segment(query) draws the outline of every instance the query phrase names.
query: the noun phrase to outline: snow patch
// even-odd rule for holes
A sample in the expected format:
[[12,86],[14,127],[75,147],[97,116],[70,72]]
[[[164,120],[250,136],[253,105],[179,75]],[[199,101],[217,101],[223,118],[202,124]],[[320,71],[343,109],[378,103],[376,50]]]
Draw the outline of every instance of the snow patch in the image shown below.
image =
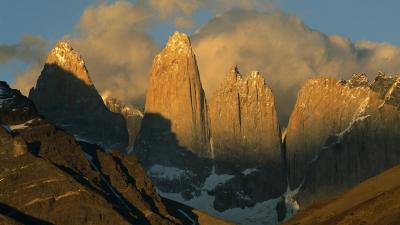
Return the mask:
[[[217,186],[226,182],[235,176],[223,174],[217,175],[219,174],[212,173],[206,180],[201,190],[201,194],[189,200],[185,200],[180,193],[166,193],[161,191],[157,188],[157,192],[162,196],[166,198],[171,199],[176,201],[187,205],[191,207],[199,209],[214,216],[237,222],[243,225],[274,225],[278,223],[278,220],[276,210],[277,203],[280,201],[280,198],[273,199],[255,204],[253,207],[238,208],[234,208],[226,210],[222,212],[215,210],[213,204],[214,204],[215,196],[208,193],[209,190],[213,190]],[[292,197],[291,192],[287,195]]]
[[378,108],[382,108],[386,102],[388,100],[389,100],[395,88],[399,83],[400,81],[400,77],[397,77],[395,81],[391,86],[387,93],[386,93],[382,103],[380,104]]
[[204,183],[203,188],[203,189],[208,190],[212,190],[219,185],[226,183],[226,182],[235,177],[233,175],[223,174],[216,174],[215,171],[213,171],[210,176],[207,177]]
[[280,199],[280,198],[273,199],[266,201],[258,203],[252,207],[238,208],[234,208],[230,209],[220,212],[214,209],[213,204],[215,197],[211,196],[204,192],[199,196],[196,197],[189,200],[184,200],[180,194],[174,193],[164,193],[158,190],[157,190],[160,195],[167,198],[180,202],[189,206],[195,208],[199,209],[211,215],[229,220],[234,221],[242,225],[274,225],[278,223],[278,220],[276,211],[276,207]]
[[75,141],[80,142],[84,142],[90,144],[96,144],[91,141],[87,139],[81,137],[77,135],[74,135],[74,137]]
[[243,176],[244,175],[248,175],[254,172],[257,172],[259,170],[256,168],[249,168],[242,171]]
[[[353,115],[352,120],[349,124],[344,130],[334,136],[338,137],[337,138],[337,140],[333,143],[328,145],[324,145],[322,148],[322,149],[326,149],[333,145],[337,144],[342,143],[343,140],[345,135],[350,132],[356,123],[362,121],[371,116],[372,115],[364,115],[369,103],[370,98],[369,96],[363,100]],[[317,154],[312,161],[313,161],[317,160],[319,156]]]
[[148,174],[153,178],[159,179],[170,180],[181,180],[187,177],[191,177],[195,175],[190,171],[184,170],[178,168],[165,166],[161,165],[154,165],[148,170]]
[[349,124],[347,128],[335,136],[339,137],[337,142],[340,143],[343,141],[344,135],[350,132],[356,122],[362,121],[370,116],[371,115],[364,115],[367,107],[369,103],[370,98],[369,96],[363,100],[359,106],[356,111],[353,115],[352,120]]
[[286,208],[286,212],[285,221],[291,218],[300,208],[299,204],[298,203],[295,199],[295,197],[298,193],[301,187],[301,184],[298,188],[291,190],[289,186],[287,186],[287,189],[285,193],[284,194],[285,204]]
[[235,176],[224,174],[217,175],[214,171],[211,175],[207,177],[203,185],[204,186],[198,189],[202,193],[199,195],[195,195],[195,197],[189,200],[185,200],[180,193],[169,193],[163,192],[156,188],[158,193],[162,196],[190,206],[196,208],[203,210],[207,210],[211,212],[215,211],[213,204],[215,197],[208,192],[214,190],[216,186],[223,184]]
[[32,119],[30,120],[25,122],[25,123],[13,125],[3,125],[1,126],[9,132],[13,131],[14,130],[19,130],[24,129],[29,127],[29,125],[30,125],[37,119]]

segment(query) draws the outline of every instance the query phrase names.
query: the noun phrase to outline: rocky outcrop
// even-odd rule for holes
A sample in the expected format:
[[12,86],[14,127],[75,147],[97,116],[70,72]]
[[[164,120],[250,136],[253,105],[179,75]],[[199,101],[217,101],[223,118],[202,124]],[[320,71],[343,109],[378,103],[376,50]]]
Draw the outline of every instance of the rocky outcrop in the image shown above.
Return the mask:
[[33,104],[16,90],[11,89],[4,83],[0,83],[0,105],[2,110],[0,114],[0,193],[0,201],[12,210],[31,216],[33,220],[42,220],[50,223],[59,224],[143,224],[159,225],[181,224],[179,220],[169,214],[160,196],[156,193],[151,181],[134,156],[125,156],[115,150],[111,153],[107,153],[98,146],[83,142],[77,142],[74,137],[55,127],[37,114]]
[[339,133],[347,128],[353,119],[357,119],[357,112],[364,109],[369,100],[368,96],[370,90],[368,86],[362,86],[358,88],[353,88],[333,78],[327,77],[322,77],[309,80],[299,92],[295,106],[290,118],[287,130],[286,139],[286,154],[288,163],[290,182],[292,188],[298,187],[304,179],[306,171],[308,165],[329,137]]
[[[129,224],[129,222],[113,209],[113,205],[109,203],[97,193],[82,185],[56,166],[50,163],[46,160],[35,156],[29,153],[16,156],[12,154],[0,154],[0,158],[1,162],[0,166],[1,176],[0,190],[2,194],[0,199],[5,215],[10,217],[25,224],[83,224],[87,223],[96,224]],[[0,127],[0,148],[3,149],[8,142],[13,142],[17,140],[10,135],[5,133],[6,131]],[[19,215],[22,215],[28,215],[29,220]],[[25,149],[29,148],[24,143]],[[23,212],[19,214],[13,212]]]
[[249,75],[242,78],[236,67],[233,67],[223,82],[211,98],[209,112],[213,154],[216,173],[223,174],[231,174],[235,177],[216,188],[215,193],[216,198],[214,203],[215,209],[223,210],[238,207],[248,207],[260,202],[279,197],[286,189],[281,152],[281,138],[277,115],[275,108],[274,97],[270,88],[266,86],[264,79],[258,72],[254,71]]
[[141,162],[149,172],[156,186],[163,192],[177,192],[184,193],[185,198],[193,198],[196,187],[200,187],[211,171],[211,164],[209,146],[209,132],[207,112],[207,104],[200,80],[196,59],[191,47],[189,37],[185,34],[176,32],[169,39],[165,47],[155,58],[152,68],[145,106],[145,113],[142,122],[142,127],[135,143],[134,153],[138,155]]
[[30,90],[29,97],[34,103],[39,113],[47,118],[52,123],[81,139],[90,142],[95,143],[107,149],[117,148],[123,150],[125,149],[128,143],[128,134],[124,118],[120,115],[110,112],[106,107],[91,80],[82,57],[65,42],[58,42],[49,54],[45,65],[38,79],[35,87]]
[[12,91],[6,82],[0,81],[0,112],[2,116],[0,121],[5,124],[12,124],[10,125],[18,124],[31,119],[36,115],[36,111],[32,102],[27,99],[18,91]]
[[211,132],[214,156],[216,161],[221,163],[225,162],[229,164],[231,168],[240,171],[249,168],[254,168],[264,165],[269,165],[277,168],[281,168],[281,138],[279,125],[275,108],[275,102],[274,97],[270,88],[266,86],[264,79],[258,72],[254,71],[249,75],[243,78],[239,73],[236,67],[234,67],[211,98],[209,112]]
[[400,130],[400,114],[398,110],[399,91],[397,82],[398,77],[388,77],[380,74],[372,84],[367,83],[365,75],[354,75],[351,81],[338,81],[332,78],[320,78],[309,81],[300,92],[287,129],[286,152],[289,168],[289,175],[292,188],[303,184],[297,197],[302,206],[306,206],[317,200],[333,196],[372,176],[376,175],[400,162],[399,140]]
[[207,111],[207,106],[205,96],[200,79],[199,73],[195,56],[192,50],[189,38],[186,34],[175,32],[169,39],[164,49],[155,58],[152,67],[145,105],[145,113],[142,125],[144,129],[159,131],[164,129],[157,119],[154,119],[152,115],[158,116],[164,120],[170,121],[170,133],[174,133],[179,145],[200,156],[209,156],[209,137]]
[[133,146],[141,127],[141,122],[143,118],[144,115],[140,108],[129,106],[125,104],[121,101],[115,98],[108,96],[102,96],[104,103],[108,109],[112,112],[121,114],[125,118],[129,136],[129,146]]

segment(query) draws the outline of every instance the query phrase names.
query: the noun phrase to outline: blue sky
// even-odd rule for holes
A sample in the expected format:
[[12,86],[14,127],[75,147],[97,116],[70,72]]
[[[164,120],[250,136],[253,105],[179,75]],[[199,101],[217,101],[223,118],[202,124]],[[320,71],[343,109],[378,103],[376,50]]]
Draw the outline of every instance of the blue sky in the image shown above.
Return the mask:
[[[275,4],[285,12],[299,16],[309,27],[320,31],[326,34],[338,34],[349,38],[354,41],[357,40],[369,40],[379,42],[388,42],[400,47],[400,31],[397,27],[400,20],[400,13],[396,12],[400,7],[400,1],[394,0],[355,0],[351,1],[345,0],[326,1],[316,0],[276,0]],[[13,0],[2,0],[0,3],[0,26],[2,30],[0,37],[0,45],[17,43],[20,39],[21,35],[28,34],[42,37],[47,40],[55,41],[66,34],[71,34],[82,13],[88,6],[98,4],[100,1],[90,0],[61,0],[57,1],[51,0],[21,0],[17,1]],[[10,82],[14,79],[14,74],[22,71],[28,66],[24,63],[14,60],[4,64],[0,64],[0,79]],[[150,35],[159,43],[163,43],[170,34],[175,28],[171,23],[166,22],[157,24],[151,28]],[[208,10],[202,9],[195,13],[194,17],[196,24],[202,24],[212,18],[212,14]]]

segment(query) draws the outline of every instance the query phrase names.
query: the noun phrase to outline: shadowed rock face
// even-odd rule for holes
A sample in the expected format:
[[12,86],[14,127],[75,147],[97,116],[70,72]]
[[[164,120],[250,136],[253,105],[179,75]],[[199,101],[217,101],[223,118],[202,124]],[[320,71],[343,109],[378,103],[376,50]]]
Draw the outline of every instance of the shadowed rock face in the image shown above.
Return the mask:
[[248,207],[258,202],[278,197],[286,190],[281,151],[281,138],[277,115],[275,109],[274,97],[270,88],[266,86],[264,79],[257,71],[243,78],[234,66],[214,94],[210,102],[209,112],[213,151],[215,163],[216,173],[236,175],[236,176],[224,184],[218,186],[215,190],[216,199],[214,205],[216,209],[223,210],[236,207]]
[[[180,224],[179,220],[169,215],[163,202],[155,191],[149,178],[135,156],[125,156],[115,151],[107,153],[96,145],[76,142],[74,137],[55,127],[38,115],[32,103],[17,91],[9,88],[3,81],[0,85],[0,119],[1,123],[0,132],[0,192],[2,193],[0,201],[9,208],[32,217],[31,220],[42,220],[57,224],[148,224],[155,225]],[[6,214],[12,219],[12,214]]]
[[120,114],[125,118],[128,131],[129,135],[129,146],[133,146],[141,127],[141,122],[143,118],[143,113],[141,109],[126,105],[121,101],[115,98],[107,96],[102,96],[104,103],[108,109],[112,112]]
[[[158,114],[167,120],[171,121],[171,130],[176,136],[176,138],[181,146],[193,152],[197,155],[205,157],[209,157],[209,137],[207,111],[207,105],[198,70],[196,59],[191,47],[189,38],[186,34],[175,32],[169,39],[164,49],[155,57],[152,68],[145,106],[145,114]],[[152,129],[158,126],[157,121],[146,120],[143,124],[144,129]],[[141,137],[144,142],[146,137]]]
[[[153,171],[152,179],[157,187],[164,192],[182,193],[187,200],[193,197],[197,187],[201,187],[206,177],[210,174],[211,166],[209,147],[209,134],[206,99],[201,84],[195,56],[190,45],[189,36],[176,32],[169,39],[165,47],[155,58],[152,68],[145,106],[145,112],[140,132],[135,143],[134,153],[138,155],[141,162],[150,173]],[[157,176],[153,174],[168,170],[168,168],[178,177],[172,178]]]
[[99,94],[90,79],[83,60],[80,55],[76,52],[65,42],[58,42],[54,49],[49,54],[46,63],[38,79],[35,87],[31,89],[29,97],[35,104],[39,113],[45,116],[49,121],[71,133],[79,138],[99,145],[107,149],[118,148],[124,150],[128,143],[128,134],[124,118],[120,115],[110,112],[105,106]]
[[308,82],[299,94],[297,102],[288,126],[286,145],[286,153],[289,166],[289,176],[292,187],[297,187],[303,180],[304,182],[298,197],[303,208],[315,201],[335,195],[366,179],[400,163],[400,152],[398,148],[400,144],[400,114],[398,110],[399,90],[397,81],[399,77],[388,77],[380,74],[370,86],[362,75],[354,75],[352,81],[338,81],[331,78],[319,78]]
[[361,86],[353,89],[350,85],[344,84],[333,78],[323,77],[314,79],[308,81],[300,91],[293,111],[288,124],[286,139],[286,154],[288,163],[290,183],[293,189],[300,185],[304,178],[308,165],[314,158],[327,139],[331,136],[339,133],[346,129],[353,120],[357,118],[359,112],[362,117],[362,112],[369,100],[368,96],[370,91],[369,86]]
[[0,112],[2,116],[1,121],[2,123],[14,125],[12,124],[19,124],[25,121],[32,119],[36,113],[36,111],[31,101],[25,97],[18,91],[12,91],[6,82],[0,81]]

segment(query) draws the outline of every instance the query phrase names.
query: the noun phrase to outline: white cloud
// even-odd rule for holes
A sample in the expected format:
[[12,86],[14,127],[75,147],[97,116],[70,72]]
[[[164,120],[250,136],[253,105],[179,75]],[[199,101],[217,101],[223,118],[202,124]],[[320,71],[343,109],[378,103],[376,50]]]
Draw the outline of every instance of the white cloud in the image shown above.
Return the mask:
[[400,72],[400,49],[390,44],[380,44],[369,42],[360,42],[354,43],[343,37],[335,35],[329,36],[309,28],[297,17],[278,11],[270,13],[255,12],[254,10],[242,10],[236,9],[216,17],[211,21],[200,28],[195,34],[192,39],[197,58],[202,80],[206,92],[209,98],[233,64],[238,64],[242,72],[247,73],[251,70],[259,70],[265,77],[269,85],[275,93],[279,112],[282,116],[281,121],[286,121],[289,115],[299,89],[306,80],[314,76],[328,75],[340,78],[349,78],[353,72],[366,73],[372,77],[380,70],[390,73]]
[[[376,43],[365,41],[353,43],[348,39],[337,35],[329,36],[309,28],[298,18],[273,9],[270,1],[254,0],[250,1],[238,0],[203,0],[177,1],[150,0],[152,1],[139,1],[135,4],[125,1],[118,1],[114,3],[101,3],[86,9],[78,23],[74,35],[66,36],[76,50],[81,53],[86,62],[91,77],[100,92],[111,91],[113,95],[125,101],[137,103],[143,102],[146,94],[149,72],[154,57],[160,49],[147,33],[151,26],[164,19],[171,19],[177,26],[188,28],[195,25],[192,20],[193,13],[203,7],[215,13],[216,17],[198,29],[192,37],[192,41],[206,93],[209,98],[231,66],[237,63],[244,74],[252,70],[259,70],[265,77],[276,96],[278,109],[283,121],[287,120],[299,89],[304,82],[311,77],[321,75],[328,75],[347,79],[353,72],[366,73],[373,77],[379,69],[388,73],[400,72],[400,51],[398,47],[385,43]],[[14,84],[26,93],[34,83],[40,67],[35,65],[19,76]],[[7,59],[0,54],[0,61]]]
[[29,35],[21,36],[21,40],[17,44],[5,45],[0,45],[0,63],[5,63],[13,59],[19,59],[29,63],[36,62],[40,61],[41,57],[45,51],[48,43],[46,41],[39,37]]
[[122,1],[119,1],[112,4],[103,3],[96,6],[87,8],[84,12],[78,24],[78,36],[66,37],[72,45],[84,58],[91,77],[98,90],[101,92],[108,90],[112,92],[114,96],[126,101],[140,101],[144,98],[147,87],[149,70],[153,59],[158,50],[158,46],[153,41],[146,33],[148,27],[151,21],[152,15],[148,9],[139,4],[134,4]]

